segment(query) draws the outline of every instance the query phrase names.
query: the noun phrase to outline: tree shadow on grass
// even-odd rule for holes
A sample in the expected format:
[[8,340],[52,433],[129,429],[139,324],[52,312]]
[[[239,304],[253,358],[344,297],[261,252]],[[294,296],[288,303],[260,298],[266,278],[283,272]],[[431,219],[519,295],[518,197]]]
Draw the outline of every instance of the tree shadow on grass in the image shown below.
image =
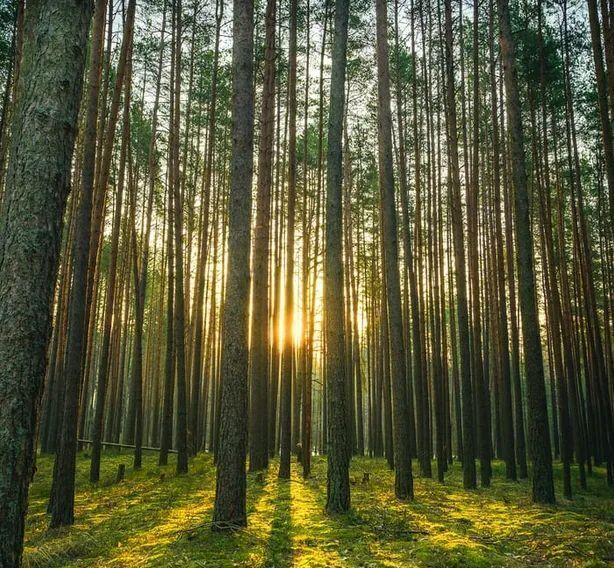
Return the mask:
[[[200,455],[191,462],[189,476],[174,476],[174,465],[159,469],[156,456],[147,455],[141,472],[128,471],[124,483],[113,483],[117,465],[126,457],[105,455],[102,483],[92,487],[87,478],[89,460],[81,454],[78,462],[77,525],[69,529],[47,531],[48,517],[45,512],[53,461],[45,456],[39,460],[39,470],[31,495],[25,566],[52,567],[108,565],[129,566],[248,566],[288,568],[299,561],[309,567],[443,566],[488,566],[565,565],[574,560],[582,563],[596,561],[599,566],[611,558],[612,493],[605,485],[604,472],[597,468],[586,492],[577,491],[573,501],[561,499],[555,507],[534,506],[530,501],[530,482],[506,482],[500,462],[493,463],[496,474],[491,488],[467,492],[462,489],[462,470],[455,463],[443,484],[417,477],[415,503],[398,502],[393,496],[393,475],[382,461],[357,458],[352,465],[352,511],[346,515],[330,516],[325,513],[326,460],[315,458],[312,478],[300,481],[294,471],[292,482],[279,481],[272,466],[268,473],[248,475],[248,528],[226,536],[211,532],[210,524],[215,488],[215,472],[210,455]],[[363,472],[371,472],[370,482],[361,483]],[[556,480],[560,486],[560,472],[555,468]]]
[[[73,527],[48,530],[48,516],[45,512],[48,490],[48,482],[41,487],[35,487],[28,527],[24,566],[64,567],[76,562],[85,565],[91,565],[104,559],[128,565],[139,557],[146,558],[159,549],[189,525],[200,520],[207,512],[212,502],[214,482],[214,469],[210,455],[201,455],[191,461],[188,475],[174,476],[174,464],[158,468],[156,455],[146,454],[143,468],[138,471],[127,468],[125,480],[121,483],[112,482],[118,463],[125,463],[126,456],[104,454],[101,483],[92,485],[87,478],[89,458],[81,454],[78,461],[76,505],[76,523]],[[50,463],[43,463],[46,470],[51,471]]]
[[[263,524],[256,519],[262,509],[267,509],[267,498],[270,491],[270,484],[257,482],[254,475],[248,473],[248,500],[247,504],[248,524],[246,528],[233,531],[212,532],[212,518],[215,493],[213,479],[211,494],[206,506],[197,518],[190,519],[183,525],[175,526],[169,539],[161,546],[157,546],[153,555],[148,558],[148,565],[153,566],[207,566],[212,565],[220,567],[243,566],[260,566],[266,535],[263,535]],[[168,565],[169,559],[173,559],[173,563]]]
[[[277,568],[291,567],[293,558],[292,541],[293,528],[291,514],[291,483],[277,480],[273,473],[269,471],[260,473],[265,479],[258,481],[256,475],[248,474],[248,527],[232,532],[215,532],[211,531],[210,515],[200,524],[179,532],[173,542],[168,543],[163,550],[157,550],[157,558],[161,561],[173,558],[176,566],[188,566],[213,565],[217,567],[250,566]],[[157,565],[154,561],[149,565]]]
[[292,494],[291,481],[279,480],[276,483],[276,490],[274,496],[274,507],[271,519],[271,531],[267,542],[265,546],[265,559],[262,567],[277,568],[292,567],[293,552],[292,545],[292,531],[293,527],[292,523],[291,506]]
[[[146,455],[143,469],[139,473],[127,468],[126,479],[121,483],[111,483],[119,462],[125,462],[124,457],[104,454],[102,466],[102,480],[100,484],[93,485],[86,479],[90,459],[80,454],[77,464],[77,487],[75,503],[75,526],[57,529],[48,529],[49,517],[46,513],[52,465],[52,458],[45,456],[39,460],[41,476],[49,472],[40,485],[36,479],[31,496],[27,530],[24,566],[65,566],[71,561],[106,557],[113,555],[119,543],[154,526],[168,509],[189,505],[190,499],[198,499],[195,476],[190,475],[176,481],[170,468],[158,468],[152,456]],[[209,475],[208,460],[200,459],[197,468],[201,474]],[[160,473],[165,472],[167,481],[161,482]]]
[[[573,503],[560,498],[557,506],[539,506],[530,502],[530,481],[514,482],[505,480],[501,463],[494,462],[498,475],[494,478],[492,487],[469,491],[462,490],[461,466],[454,465],[443,485],[429,479],[416,478],[416,501],[407,505],[396,501],[392,493],[393,474],[383,469],[371,481],[372,487],[355,486],[353,502],[371,525],[400,528],[401,523],[410,529],[424,530],[425,535],[418,535],[414,543],[407,543],[409,556],[420,563],[430,566],[520,566],[569,562],[572,558],[582,562],[589,559],[608,557],[610,552],[601,542],[607,530],[599,515],[589,515],[587,509],[597,501],[591,497],[583,504],[584,496],[579,494]],[[399,549],[400,545],[393,536],[385,548]],[[356,465],[363,466],[362,459]]]
[[316,513],[319,520],[307,539],[319,549],[319,554],[324,557],[321,565],[340,566],[374,566],[378,565],[375,560],[377,556],[376,550],[378,545],[376,541],[368,515],[354,506],[347,513],[339,514],[330,514],[325,511],[326,499],[326,481],[324,476],[314,475],[308,479],[300,481],[302,489],[317,509]]

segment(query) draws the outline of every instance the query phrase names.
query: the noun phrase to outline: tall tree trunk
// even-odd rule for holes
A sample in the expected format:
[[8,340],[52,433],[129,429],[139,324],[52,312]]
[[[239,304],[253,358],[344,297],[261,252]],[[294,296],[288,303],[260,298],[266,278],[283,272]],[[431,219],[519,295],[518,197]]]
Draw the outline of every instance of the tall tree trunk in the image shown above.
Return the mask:
[[[119,113],[122,89],[126,86],[125,97],[129,99],[131,78],[131,63],[136,0],[130,0],[127,11],[125,27],[113,96],[111,114],[97,184],[98,205],[94,202],[93,224],[90,248],[89,270],[92,275],[95,268],[95,251],[99,245],[102,233],[103,212],[106,190],[109,178],[113,149],[114,131]],[[99,479],[103,430],[104,410],[106,399],[111,328],[115,291],[115,277],[121,213],[121,201],[123,193],[123,178],[118,183],[113,227],[111,258],[108,274],[107,291],[104,320],[104,327],[97,381],[97,392],[92,441],[92,457],[90,467],[90,480],[96,483]],[[124,155],[120,160],[124,166],[120,165],[120,173],[125,167],[126,153],[129,140],[129,113],[130,107],[129,103],[124,105],[124,129],[122,137],[122,144]]]
[[50,496],[51,527],[74,524],[74,502],[78,411],[83,372],[85,344],[86,299],[91,222],[99,96],[106,10],[106,0],[100,0],[96,4],[92,30],[92,43],[88,75],[86,102],[85,133],[80,185],[80,199],[74,236],[72,242],[72,286],[69,303],[68,336],[65,355],[64,376],[65,387],[62,423],[58,450],[54,467],[53,483]]
[[474,445],[475,435],[472,384],[471,379],[471,358],[469,340],[469,328],[466,274],[460,179],[458,157],[458,132],[457,128],[453,52],[452,13],[451,0],[445,0],[445,38],[446,92],[448,123],[448,135],[450,166],[450,190],[454,244],[454,255],[457,298],[457,312],[462,390],[463,444],[463,482],[465,488],[476,488],[475,452]]
[[177,467],[177,474],[183,474],[188,472],[187,437],[187,391],[185,329],[184,265],[183,242],[183,201],[181,193],[180,160],[180,120],[181,74],[182,25],[182,0],[174,0],[175,35],[174,84],[171,89],[171,104],[174,105],[171,124],[171,174],[169,182],[169,190],[173,195],[175,234],[175,279],[174,342],[176,362],[177,410],[176,445],[178,454]]
[[[418,83],[416,69],[417,65],[412,65],[412,91],[415,186],[416,199],[415,212],[415,247],[416,261],[414,265],[414,278],[410,278],[411,296],[413,373],[416,404],[416,446],[421,473],[425,477],[431,477],[431,459],[428,440],[430,434],[428,426],[427,391],[426,375],[424,371],[422,341],[422,320],[420,292],[420,282],[422,274],[421,249],[420,251],[422,173],[419,123],[418,114]],[[415,11],[414,0],[411,0],[411,45],[413,61],[417,61],[415,42]]]
[[145,228],[142,237],[142,249],[140,267],[137,262],[136,238],[135,227],[133,227],[134,251],[135,307],[135,329],[131,393],[128,413],[127,426],[130,433],[134,432],[133,440],[135,445],[134,462],[134,469],[140,469],[142,462],[143,423],[143,384],[145,376],[142,360],[143,356],[143,345],[144,315],[148,277],[148,271],[151,227],[156,175],[158,171],[156,160],[156,141],[158,130],[158,116],[160,96],[166,22],[166,3],[163,10],[162,27],[160,39],[159,57],[154,105],[152,115],[151,138],[148,150],[147,195]]
[[172,445],[173,419],[175,384],[175,359],[174,336],[174,255],[173,200],[171,191],[168,186],[166,198],[167,206],[166,222],[168,226],[166,262],[167,267],[166,332],[163,402],[160,444],[159,465],[168,465],[168,452]]
[[[405,270],[410,290],[408,300],[411,305],[412,323],[417,322],[419,327],[419,314],[418,309],[419,303],[414,264],[412,245],[411,224],[409,214],[409,194],[406,151],[401,72],[398,17],[399,13],[398,0],[395,0],[395,30],[396,98],[398,133],[400,193],[402,216],[403,251]],[[410,446],[414,453],[416,448],[413,391],[411,387],[411,381],[408,381],[408,408],[410,424]],[[411,360],[407,356],[406,361],[408,375],[411,374]],[[408,306],[405,312],[408,319],[410,310]],[[406,351],[409,351],[409,341],[406,341]],[[407,334],[410,332],[406,324]]]
[[533,241],[530,227],[528,194],[521,111],[515,57],[515,50],[511,28],[508,0],[497,0],[499,18],[500,38],[506,94],[506,104],[509,127],[512,173],[515,191],[515,206],[516,258],[520,284],[519,288],[528,402],[530,453],[533,463],[533,501],[543,503],[551,503],[555,500],[553,479],[551,447],[549,434],[541,343],[535,293],[535,282],[533,268]]
[[404,350],[398,250],[398,240],[394,190],[394,179],[392,149],[392,124],[390,102],[389,57],[387,34],[387,9],[386,0],[376,0],[376,14],[378,109],[378,133],[379,177],[383,247],[385,252],[384,267],[390,342],[390,369],[393,388],[394,450],[395,460],[395,495],[400,499],[413,499],[413,484],[410,449],[408,444],[410,423],[407,407],[405,358]]
[[198,416],[203,369],[202,346],[204,330],[204,300],[205,268],[207,263],[209,236],[209,224],[215,141],[217,96],[217,87],[219,68],[219,57],[221,28],[224,9],[224,0],[216,0],[216,18],[214,56],[211,80],[212,86],[211,99],[209,103],[208,132],[204,179],[204,200],[197,271],[193,321],[194,329],[194,344],[192,358],[191,380],[192,390],[190,401],[189,430],[191,434],[192,444],[191,450],[194,455],[198,450],[197,438],[198,428]]
[[331,513],[346,512],[350,507],[349,467],[350,449],[348,439],[346,399],[345,386],[346,382],[345,331],[343,308],[344,304],[342,240],[342,183],[343,179],[342,146],[349,9],[349,0],[335,0],[335,11],[331,79],[331,93],[328,130],[325,257],[324,272],[325,311],[326,377],[328,420],[325,426],[328,430],[328,473],[326,510]]
[[249,0],[233,0],[233,54],[232,69],[233,87],[232,112],[233,120],[231,170],[231,183],[229,203],[229,241],[228,268],[223,312],[222,347],[221,411],[219,449],[217,456],[216,493],[213,518],[213,530],[225,530],[247,525],[246,508],[246,479],[245,462],[247,446],[248,406],[248,338],[249,316],[250,264],[254,111],[253,88],[253,3]]
[[0,453],[1,457],[0,476],[0,565],[17,568],[21,562],[29,483],[34,473],[37,424],[51,328],[52,303],[61,237],[63,216],[67,198],[90,19],[93,7],[91,1],[51,0],[31,3],[25,17],[23,55],[14,116],[5,191],[0,212],[0,379]]
[[469,276],[471,295],[471,306],[473,323],[471,337],[472,337],[473,379],[477,404],[476,414],[477,420],[476,424],[481,485],[485,487],[490,486],[491,470],[490,457],[491,449],[490,430],[488,426],[488,416],[490,401],[488,394],[488,376],[484,376],[484,365],[482,347],[482,332],[480,302],[479,258],[478,235],[479,186],[480,180],[480,114],[479,19],[478,0],[474,0],[473,23],[473,143],[471,185],[467,192],[467,197]]
[[281,448],[279,477],[283,479],[290,479],[291,444],[292,416],[292,391],[293,375],[295,370],[294,359],[294,339],[293,334],[294,312],[294,271],[296,184],[297,177],[296,164],[297,77],[297,36],[298,0],[290,0],[290,27],[289,50],[288,91],[288,117],[289,125],[288,156],[286,249],[284,294],[284,315],[280,407],[280,426]]
[[[130,141],[130,112],[132,57],[132,34],[130,34],[126,63],[124,90],[123,123],[118,175],[113,215],[110,256],[105,302],[104,319],[101,349],[98,371],[94,422],[92,438],[92,457],[90,467],[90,481],[94,483],[99,481],[102,446],[102,442],[104,435],[104,414],[107,401],[107,394],[112,360],[111,355],[114,314],[117,294],[119,243],[122,220],[122,212],[126,170]],[[117,305],[122,305],[120,300]]]
[[494,195],[494,226],[496,253],[495,258],[496,285],[498,305],[497,330],[498,347],[500,364],[500,390],[501,404],[500,415],[503,450],[503,456],[506,466],[506,477],[513,480],[517,478],[516,465],[512,403],[510,359],[507,307],[505,288],[505,270],[503,238],[501,216],[501,179],[500,156],[500,138],[498,116],[498,102],[496,80],[494,22],[495,24],[495,12],[494,1],[491,0],[489,17],[490,69],[491,80],[492,128],[493,177]]
[[275,67],[276,49],[275,44],[276,22],[276,0],[268,0],[266,11],[266,27],[264,81],[261,106],[261,130],[258,160],[257,210],[254,238],[253,266],[252,339],[250,375],[250,470],[254,471],[267,468],[268,460],[267,411],[268,407],[269,355],[270,348],[269,293],[268,281],[269,275],[269,248],[271,197],[275,109]]
[[[516,459],[518,463],[519,478],[524,479],[528,477],[527,458],[525,432],[525,414],[521,380],[520,371],[520,353],[517,302],[516,281],[514,266],[514,255],[515,243],[513,235],[513,210],[510,184],[508,174],[508,166],[506,138],[503,126],[504,117],[502,112],[500,125],[502,153],[502,181],[504,198],[506,259],[509,288],[511,357],[511,368],[512,376],[515,422]],[[500,84],[500,101],[502,98],[502,84]]]

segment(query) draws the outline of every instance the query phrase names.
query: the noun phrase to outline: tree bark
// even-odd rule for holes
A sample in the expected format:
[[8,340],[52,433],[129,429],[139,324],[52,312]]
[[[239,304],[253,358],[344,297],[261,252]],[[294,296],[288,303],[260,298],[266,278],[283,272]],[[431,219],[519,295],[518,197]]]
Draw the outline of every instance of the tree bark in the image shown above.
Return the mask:
[[[123,178],[118,183],[113,226],[112,245],[104,320],[104,327],[97,381],[97,393],[92,440],[92,456],[90,468],[90,480],[96,483],[99,479],[103,432],[104,410],[106,399],[111,328],[115,291],[115,278],[121,216],[121,204],[123,192]],[[102,212],[110,170],[113,150],[114,131],[118,115],[122,89],[126,86],[125,96],[129,98],[130,90],[127,86],[131,81],[131,63],[136,0],[130,0],[126,17],[126,22],[114,92],[111,113],[98,182],[97,195],[103,201],[100,205],[100,225],[97,229],[97,206],[94,202],[94,211],[92,237],[90,252],[89,269],[92,274],[96,264],[92,262],[92,251],[98,247],[102,229]],[[129,104],[124,106],[124,127],[122,145],[123,159],[120,155],[120,172],[125,168],[126,154],[129,141],[129,114],[130,108]]]
[[172,115],[171,127],[172,131],[171,154],[171,174],[169,182],[173,198],[175,231],[175,276],[174,343],[176,362],[177,409],[176,445],[178,456],[176,469],[178,474],[183,474],[188,472],[187,437],[187,402],[185,324],[184,271],[183,238],[183,199],[181,193],[180,160],[180,120],[181,74],[182,20],[182,0],[174,0],[175,34],[174,85],[171,89],[171,103],[174,107]]
[[245,463],[247,446],[248,406],[248,347],[251,225],[254,111],[253,86],[253,2],[249,0],[233,0],[233,49],[232,74],[233,79],[231,183],[229,203],[228,238],[228,268],[223,311],[220,438],[217,459],[216,493],[212,526],[214,530],[231,530],[238,526],[246,526],[246,478]]
[[254,471],[267,468],[268,460],[267,411],[268,407],[269,355],[270,348],[269,293],[268,281],[269,273],[269,250],[270,220],[275,104],[275,66],[276,50],[275,43],[276,21],[276,0],[268,0],[266,11],[266,27],[264,81],[261,108],[261,130],[258,163],[257,207],[253,259],[252,344],[251,350],[250,383],[250,470]]
[[494,228],[496,253],[495,257],[496,286],[498,303],[497,334],[500,365],[500,378],[501,406],[500,415],[503,450],[503,456],[506,466],[506,478],[511,479],[517,479],[512,402],[510,359],[507,307],[505,289],[505,271],[503,237],[501,217],[501,179],[500,156],[500,137],[498,119],[498,101],[496,84],[494,42],[494,27],[495,11],[494,2],[491,0],[489,21],[490,63],[491,84],[493,175],[494,197]]
[[326,427],[328,431],[328,466],[326,510],[330,513],[339,513],[349,510],[350,504],[349,469],[350,453],[347,424],[346,373],[343,272],[342,183],[343,179],[342,146],[349,9],[349,0],[336,0],[335,11],[331,77],[331,93],[328,128],[325,257],[324,271],[326,364],[326,381],[328,414]]
[[519,289],[528,401],[530,453],[533,461],[533,501],[543,503],[551,503],[555,501],[550,438],[548,428],[548,421],[542,352],[535,294],[535,281],[533,269],[533,241],[530,225],[527,180],[520,101],[515,58],[515,50],[511,28],[508,0],[497,0],[500,32],[500,38],[506,94],[506,104],[509,127],[512,174],[515,191],[515,205],[516,259],[519,277]]
[[88,75],[84,146],[80,185],[80,195],[75,232],[72,242],[72,287],[69,303],[68,337],[64,359],[64,379],[65,387],[62,423],[58,450],[54,467],[53,483],[51,491],[51,528],[74,523],[74,505],[77,429],[80,393],[82,384],[85,347],[86,301],[94,176],[99,96],[106,10],[106,0],[99,0],[96,4],[92,30],[92,44]]
[[5,191],[0,218],[0,398],[3,402],[0,408],[0,519],[0,566],[17,567],[21,561],[29,485],[34,472],[37,423],[51,328],[51,313],[63,218],[69,183],[92,3],[88,1],[64,0],[32,2],[25,19],[23,56],[14,117]]
[[390,347],[390,367],[393,402],[393,413],[395,480],[395,495],[402,500],[413,499],[413,482],[410,450],[407,442],[410,436],[407,406],[405,357],[404,350],[398,248],[398,238],[395,202],[394,178],[392,152],[392,123],[390,101],[389,56],[387,33],[387,7],[386,0],[376,0],[376,37],[378,101],[378,139],[380,202],[383,244],[385,255],[383,259],[387,304]]
[[293,326],[294,320],[294,278],[296,184],[297,177],[296,164],[296,126],[297,104],[297,24],[298,0],[290,0],[289,68],[288,73],[288,119],[289,123],[287,187],[286,261],[285,266],[283,346],[281,368],[280,425],[280,435],[281,439],[279,477],[283,479],[290,479],[290,473],[292,416],[292,391],[293,375],[295,370]]
[[458,133],[457,129],[453,53],[452,14],[451,0],[445,0],[445,41],[446,89],[450,167],[452,223],[454,242],[454,253],[457,299],[457,309],[462,395],[463,441],[463,482],[465,488],[476,488],[474,408],[471,375],[471,358],[469,340],[469,327],[466,272],[465,263],[465,247],[464,243],[460,179],[458,157]]

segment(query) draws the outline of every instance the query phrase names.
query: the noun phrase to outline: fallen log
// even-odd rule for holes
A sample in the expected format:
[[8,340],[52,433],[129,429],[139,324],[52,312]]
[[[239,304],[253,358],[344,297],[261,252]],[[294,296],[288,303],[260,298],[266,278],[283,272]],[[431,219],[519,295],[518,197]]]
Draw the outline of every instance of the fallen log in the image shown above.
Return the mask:
[[[102,441],[102,446],[106,446],[122,448],[131,449],[135,449],[135,445],[126,444],[111,442]],[[155,451],[159,452],[160,448],[144,446],[140,448],[145,451]],[[78,439],[79,444],[93,444],[93,440]],[[169,449],[168,452],[171,453],[177,453],[177,450]]]

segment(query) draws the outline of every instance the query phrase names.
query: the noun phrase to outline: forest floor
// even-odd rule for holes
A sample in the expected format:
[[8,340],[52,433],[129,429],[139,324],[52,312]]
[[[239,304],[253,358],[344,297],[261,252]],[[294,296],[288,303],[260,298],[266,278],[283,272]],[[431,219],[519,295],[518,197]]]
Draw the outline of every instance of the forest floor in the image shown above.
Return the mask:
[[[393,475],[384,460],[363,458],[352,460],[352,511],[349,515],[330,517],[324,511],[326,488],[326,459],[315,457],[312,477],[304,481],[294,463],[291,481],[278,481],[275,461],[261,481],[255,474],[248,474],[248,529],[231,534],[212,533],[210,526],[215,488],[215,469],[210,455],[200,455],[191,461],[189,475],[175,477],[174,464],[159,468],[156,455],[147,453],[141,471],[131,470],[131,454],[105,453],[99,485],[91,485],[88,480],[89,457],[82,453],[78,460],[75,526],[68,529],[49,530],[46,509],[52,474],[52,458],[42,455],[38,460],[38,470],[31,490],[24,560],[25,567],[109,566],[116,567],[158,566],[221,567],[242,566],[279,568],[290,567],[314,567],[507,566],[612,566],[614,562],[614,492],[606,487],[603,470],[596,469],[586,492],[577,492],[571,502],[561,496],[561,467],[556,466],[558,504],[554,506],[537,506],[531,503],[529,481],[506,482],[502,463],[495,462],[492,488],[463,491],[460,465],[453,465],[444,485],[430,479],[415,478],[415,502],[402,504],[393,497]],[[126,479],[115,484],[117,467],[126,463]],[[362,483],[364,471],[370,473],[370,482]]]

